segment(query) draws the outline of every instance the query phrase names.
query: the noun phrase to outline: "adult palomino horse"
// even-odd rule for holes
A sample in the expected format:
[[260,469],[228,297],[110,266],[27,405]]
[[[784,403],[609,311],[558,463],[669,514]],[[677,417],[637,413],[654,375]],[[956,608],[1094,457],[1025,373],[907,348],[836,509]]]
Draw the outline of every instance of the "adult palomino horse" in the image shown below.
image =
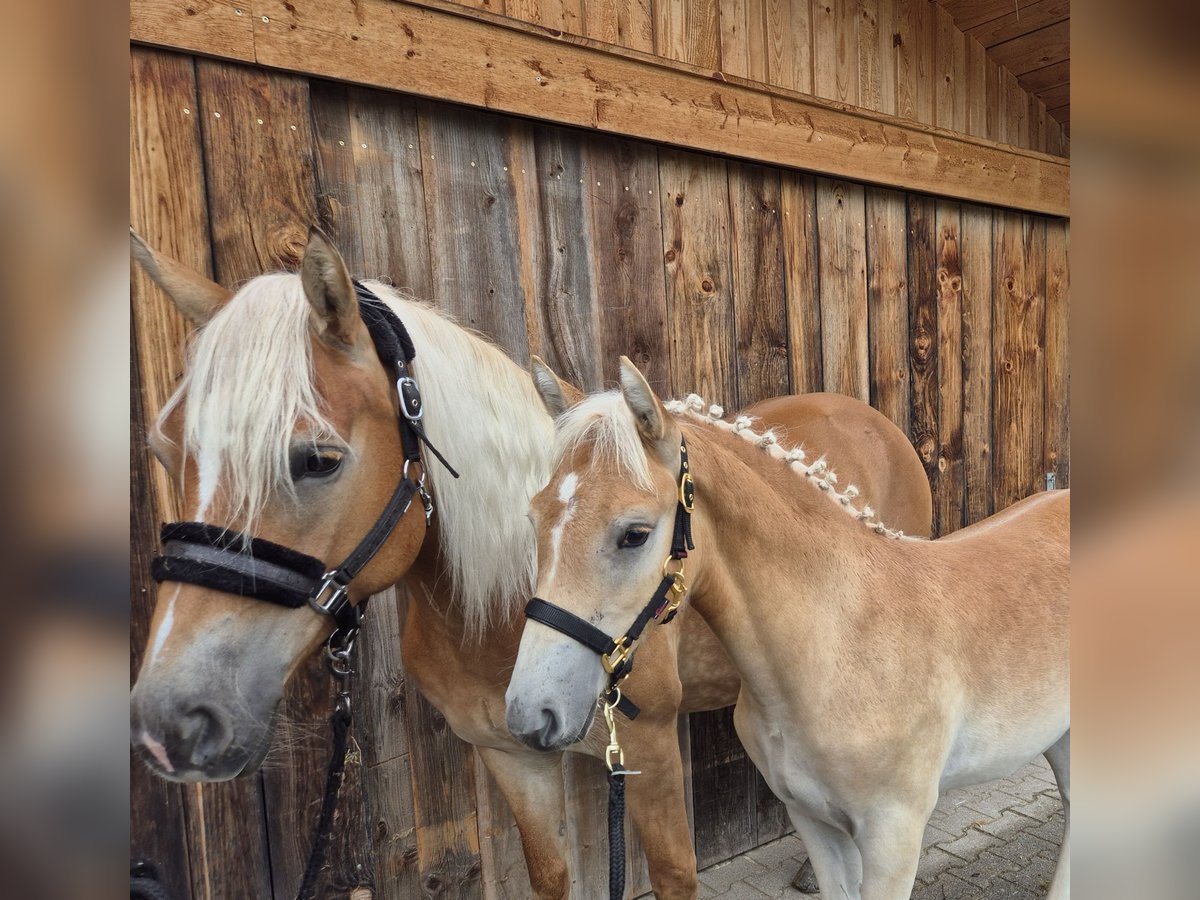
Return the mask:
[[[134,254],[189,319],[198,325],[187,372],[151,438],[156,453],[180,484],[192,517],[247,533],[322,560],[340,559],[364,535],[402,473],[396,390],[359,318],[350,281],[336,249],[314,230],[299,275],[273,274],[252,279],[234,295],[133,240]],[[520,638],[519,609],[533,582],[535,541],[524,511],[550,472],[553,425],[528,374],[490,344],[436,311],[377,282],[366,284],[400,316],[417,350],[413,366],[425,399],[424,431],[461,472],[455,481],[434,463],[427,472],[437,511],[428,529],[418,509],[408,513],[370,565],[349,586],[352,602],[401,581],[409,597],[402,649],[408,676],[463,739],[474,744],[504,793],[520,827],[534,897],[563,899],[571,892],[563,780],[558,754],[536,753],[512,737],[504,723],[504,695]],[[308,610],[251,602],[213,588],[164,580],[132,701],[132,743],[150,766],[166,778],[213,781],[253,771],[270,745],[272,715],[293,670],[330,632],[329,620]],[[628,689],[643,713],[624,727],[626,747],[650,775],[629,790],[630,813],[646,847],[652,885],[660,897],[695,897],[695,858],[688,829],[676,728],[678,712],[728,706],[738,695],[737,675],[699,616],[687,615],[657,636]],[[902,433],[867,405],[834,395],[769,400],[762,410],[773,424],[812,435],[810,446],[859,447],[861,476],[884,512],[916,534],[928,533],[931,503],[923,469]],[[598,731],[570,749],[602,757],[606,737]],[[565,404],[573,389],[553,379],[555,401]],[[679,641],[698,650],[676,659]],[[576,896],[590,896],[598,887],[584,884]]]
[[[785,805],[812,858],[825,897],[901,900],[912,892],[924,826],[941,790],[1005,775],[1042,752],[1051,762],[1069,813],[1068,615],[1069,563],[1069,493],[1040,494],[944,540],[907,540],[879,525],[865,528],[855,502],[818,471],[766,436],[673,407],[670,415],[632,364],[622,359],[621,391],[592,396],[558,418],[556,472],[531,507],[539,538],[539,594],[612,637],[626,633],[676,555],[679,509],[687,509],[686,473],[694,480],[693,550],[685,560],[692,604],[713,629],[743,678],[734,723],[751,757]],[[523,735],[553,719],[559,742],[587,728],[608,678],[597,653],[556,630],[528,622],[509,689],[509,725]],[[1067,840],[1049,895],[1057,900],[1069,896]],[[652,648],[641,648],[639,666]]]

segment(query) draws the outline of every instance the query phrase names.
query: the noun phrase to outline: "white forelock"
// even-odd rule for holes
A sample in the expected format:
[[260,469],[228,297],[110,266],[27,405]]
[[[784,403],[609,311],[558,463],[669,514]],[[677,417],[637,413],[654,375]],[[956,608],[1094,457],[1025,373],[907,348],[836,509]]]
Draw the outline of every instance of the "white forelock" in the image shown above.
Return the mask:
[[620,391],[609,391],[591,395],[567,410],[555,422],[554,453],[555,467],[584,441],[590,440],[594,443],[593,459],[610,461],[639,487],[649,492],[655,491],[649,465],[635,419]]

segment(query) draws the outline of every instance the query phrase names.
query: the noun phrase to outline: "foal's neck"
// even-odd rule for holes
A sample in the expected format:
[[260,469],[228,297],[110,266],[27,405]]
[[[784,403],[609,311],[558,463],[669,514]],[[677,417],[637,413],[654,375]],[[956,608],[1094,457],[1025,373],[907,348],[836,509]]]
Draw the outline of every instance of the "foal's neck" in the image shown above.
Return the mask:
[[792,653],[801,652],[812,632],[832,628],[851,616],[869,578],[869,560],[894,548],[894,540],[874,533],[842,509],[818,487],[790,469],[788,465],[736,435],[699,425],[685,428],[698,495],[694,527],[696,548],[690,602],[709,624],[749,684],[757,668],[768,666],[763,650],[775,642],[788,644]]

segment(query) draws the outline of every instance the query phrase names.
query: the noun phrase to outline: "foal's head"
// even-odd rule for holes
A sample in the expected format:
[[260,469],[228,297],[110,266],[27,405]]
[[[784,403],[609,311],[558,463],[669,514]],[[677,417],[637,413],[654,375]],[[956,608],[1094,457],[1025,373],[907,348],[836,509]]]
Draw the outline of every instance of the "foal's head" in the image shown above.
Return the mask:
[[[200,328],[192,344],[187,372],[151,436],[152,449],[183,492],[185,517],[280,544],[336,566],[369,531],[403,475],[396,387],[377,355],[359,311],[354,288],[338,251],[314,228],[299,273],[255,277],[234,294],[152,251],[134,234],[133,255],[186,316]],[[131,697],[132,741],[151,768],[176,780],[221,780],[254,770],[269,747],[274,712],[291,674],[331,631],[331,620],[307,607],[291,609],[190,584],[162,582],[139,677]],[[354,603],[394,582],[410,565],[424,540],[425,526],[419,502],[403,518],[379,554],[350,586]]]
[[[535,381],[556,421],[557,465],[547,486],[532,501],[531,518],[537,535],[538,557],[537,596],[567,609],[613,637],[623,634],[663,580],[679,498],[680,430],[631,361],[621,358],[620,391],[594,395],[569,407],[565,391],[547,369],[535,367]],[[507,724],[515,736],[540,750],[561,749],[586,735],[608,676],[598,655],[569,637],[538,622],[527,621],[507,696]]]

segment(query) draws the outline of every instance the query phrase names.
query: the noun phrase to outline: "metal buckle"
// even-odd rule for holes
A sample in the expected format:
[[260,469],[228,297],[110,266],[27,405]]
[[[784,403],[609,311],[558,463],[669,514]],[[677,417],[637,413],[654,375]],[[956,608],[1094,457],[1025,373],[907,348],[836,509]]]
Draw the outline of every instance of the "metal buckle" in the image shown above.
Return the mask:
[[684,472],[680,479],[679,486],[679,501],[687,513],[692,513],[694,510],[694,501],[695,495],[694,482],[690,472]]
[[[337,571],[333,570],[325,574],[320,585],[316,591],[307,598],[308,605],[316,612],[323,615],[336,616],[348,601],[347,594],[349,586],[340,584],[336,579]],[[330,592],[327,598],[322,602],[321,598],[326,591]]]
[[409,422],[418,422],[423,416],[423,403],[419,387],[413,378],[407,375],[402,375],[396,382],[398,392],[400,412]]
[[603,655],[601,659],[603,667],[608,674],[612,674],[627,661],[632,651],[628,636],[623,635],[615,641],[615,646],[611,653]]

